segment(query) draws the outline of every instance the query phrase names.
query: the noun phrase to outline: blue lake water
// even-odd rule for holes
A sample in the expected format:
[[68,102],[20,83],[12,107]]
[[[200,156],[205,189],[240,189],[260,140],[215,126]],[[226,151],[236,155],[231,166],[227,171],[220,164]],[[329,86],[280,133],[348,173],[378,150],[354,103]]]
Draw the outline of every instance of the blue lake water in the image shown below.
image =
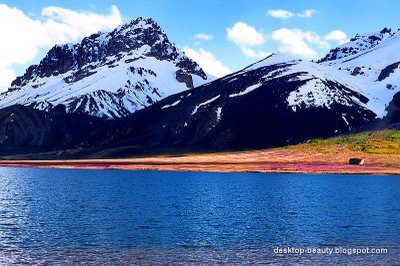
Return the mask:
[[[133,171],[61,170],[0,168],[0,264],[25,263],[58,263],[119,264],[130,263],[159,264],[170,263],[174,264],[277,263],[309,264],[314,262],[347,263],[400,263],[400,176],[262,174],[248,173],[198,173]],[[388,248],[388,254],[367,254],[359,255],[277,254],[273,252],[276,247],[353,247]]]

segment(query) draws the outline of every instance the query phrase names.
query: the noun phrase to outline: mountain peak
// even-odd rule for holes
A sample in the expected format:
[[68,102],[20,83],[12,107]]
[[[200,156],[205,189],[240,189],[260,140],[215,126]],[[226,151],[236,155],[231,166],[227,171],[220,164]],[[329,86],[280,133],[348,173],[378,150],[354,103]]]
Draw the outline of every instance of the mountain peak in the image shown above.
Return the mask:
[[325,57],[318,60],[318,63],[329,62],[354,56],[361,53],[373,48],[378,45],[383,41],[391,37],[395,34],[390,28],[385,27],[382,30],[365,34],[356,34],[350,41],[331,50]]
[[341,72],[343,77],[358,87],[360,92],[369,98],[367,107],[375,113],[381,118],[386,115],[386,108],[396,92],[399,90],[398,84],[400,84],[400,73],[399,69],[400,63],[400,57],[397,52],[400,48],[400,32],[385,27],[381,30],[365,34],[358,34],[347,43],[331,50],[324,58],[319,61],[324,66],[328,66]]
[[301,59],[296,58],[290,55],[281,53],[272,53],[272,54],[268,56],[255,64],[259,64],[272,65],[286,63],[296,61],[301,61]]
[[391,28],[388,28],[387,27],[383,28],[380,32],[382,34],[384,34],[389,33],[390,35],[391,31]]
[[274,65],[290,63],[294,63],[302,60],[300,59],[296,59],[296,58],[286,54],[276,53],[272,53],[265,58],[249,66],[242,70],[243,71],[247,71],[269,66]]
[[170,42],[166,34],[156,22],[150,18],[139,17],[128,22],[109,32],[98,32],[82,39],[81,43],[58,45],[53,46],[39,64],[30,66],[24,75],[15,79],[7,92],[0,95],[0,108],[17,103],[24,105],[31,105],[37,109],[50,110],[61,104],[65,106],[66,112],[81,112],[93,115],[111,118],[124,116],[149,105],[162,98],[186,89],[192,89],[206,81],[208,77],[200,67]]
[[159,27],[158,23],[156,21],[149,17],[144,17],[140,16],[125,23],[121,26],[130,27],[142,27],[146,25],[157,27]]
[[115,29],[113,33],[127,35],[136,35],[146,30],[151,29],[155,32],[157,32],[161,35],[166,36],[165,32],[161,29],[160,25],[154,20],[151,18],[142,17],[138,17],[138,18],[130,20],[129,22],[123,24]]

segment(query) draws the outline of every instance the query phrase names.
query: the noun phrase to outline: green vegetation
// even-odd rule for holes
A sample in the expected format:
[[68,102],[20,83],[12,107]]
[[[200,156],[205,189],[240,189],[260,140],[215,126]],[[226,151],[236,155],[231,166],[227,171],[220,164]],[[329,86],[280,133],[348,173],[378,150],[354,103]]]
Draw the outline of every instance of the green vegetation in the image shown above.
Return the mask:
[[[369,131],[355,134],[332,138],[326,139],[316,139],[311,141],[308,145],[314,146],[312,147],[318,149],[325,149],[335,146],[343,146],[351,151],[377,155],[390,155],[400,154],[400,131],[396,130],[384,130],[382,131]],[[308,144],[303,144],[302,145],[306,145]]]

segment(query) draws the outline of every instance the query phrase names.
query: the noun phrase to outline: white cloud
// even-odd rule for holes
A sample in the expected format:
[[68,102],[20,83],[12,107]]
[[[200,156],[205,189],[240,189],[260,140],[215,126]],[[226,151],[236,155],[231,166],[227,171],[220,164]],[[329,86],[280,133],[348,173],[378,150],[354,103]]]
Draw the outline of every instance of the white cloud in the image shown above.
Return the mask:
[[280,44],[279,50],[285,53],[289,53],[300,56],[310,58],[317,56],[317,52],[309,45],[313,45],[321,49],[327,49],[330,47],[328,42],[327,42],[317,34],[313,32],[309,31],[305,31],[298,29],[293,29],[281,28],[283,29],[275,30],[271,35],[272,39],[279,42]]
[[314,32],[308,31],[294,30],[298,35],[303,36],[306,41],[310,43],[315,44],[318,48],[327,49],[330,47],[328,42],[327,42],[320,37],[319,35]]
[[207,73],[216,77],[222,77],[232,72],[231,71],[231,70],[221,62],[217,60],[213,54],[201,48],[198,50],[194,50],[188,47],[185,47],[184,50],[185,54],[192,59],[198,63],[203,70]]
[[308,10],[304,10],[303,12],[295,14],[297,15],[297,17],[308,18],[312,17],[317,11],[312,9],[306,9]]
[[214,37],[214,36],[203,33],[198,33],[200,34],[197,34],[193,37],[196,37],[194,38],[200,40],[209,41],[213,39]]
[[242,50],[245,55],[250,58],[258,59],[262,59],[267,57],[268,56],[272,54],[270,52],[260,51],[256,51],[253,49],[245,47],[243,47]]
[[0,36],[8,36],[0,41],[0,87],[8,87],[15,76],[13,69],[13,64],[27,64],[36,57],[41,49],[48,48],[56,44],[61,43],[77,41],[83,37],[101,30],[111,30],[123,22],[119,11],[116,6],[112,6],[109,14],[105,15],[97,14],[89,12],[78,12],[71,10],[52,6],[44,8],[39,19],[34,19],[17,8],[12,8],[4,4],[0,4],[0,25],[7,25],[0,28]]
[[47,7],[42,10],[42,16],[47,19],[47,25],[51,25],[50,29],[50,35],[63,35],[67,42],[69,39],[75,40],[79,38],[100,31],[98,30],[107,29],[109,30],[114,28],[122,23],[121,15],[117,7],[112,5],[110,15],[100,15],[95,13],[85,12],[78,12],[63,8],[51,6]]
[[0,64],[0,94],[2,91],[2,86],[4,87],[3,90],[7,89],[7,86],[11,84],[10,83],[15,77],[15,73],[11,68],[7,67],[5,67]]
[[253,46],[260,45],[264,44],[265,40],[262,34],[255,29],[255,28],[250,26],[243,22],[237,22],[233,27],[229,28],[226,29],[227,33],[227,36],[229,40],[240,46]]
[[338,30],[334,30],[323,36],[322,37],[316,33],[311,31],[305,31],[298,29],[292,29],[282,28],[272,32],[271,37],[274,40],[279,42],[280,44],[279,50],[282,52],[289,53],[300,56],[310,58],[316,57],[318,55],[314,48],[323,49],[330,49],[330,42],[335,42],[338,44],[342,44],[348,42],[349,40],[345,32]]
[[247,57],[260,59],[265,57],[271,53],[261,51],[256,51],[249,47],[257,46],[261,45],[265,43],[265,39],[262,33],[258,32],[254,27],[250,26],[243,22],[237,22],[230,28],[226,28],[227,34],[227,38],[238,46]]
[[286,10],[280,9],[277,9],[273,10],[269,10],[267,11],[267,15],[272,17],[285,20],[293,17],[308,18],[312,17],[316,12],[316,10],[311,9],[307,9],[302,12],[298,13],[296,13]]
[[269,10],[267,11],[267,15],[275,18],[283,19],[287,19],[291,18],[296,15],[295,14],[289,11],[280,9],[276,9],[278,10]]
[[346,33],[342,31],[338,30],[333,30],[324,37],[325,40],[331,41],[335,41],[340,45],[341,45],[349,41],[349,40]]

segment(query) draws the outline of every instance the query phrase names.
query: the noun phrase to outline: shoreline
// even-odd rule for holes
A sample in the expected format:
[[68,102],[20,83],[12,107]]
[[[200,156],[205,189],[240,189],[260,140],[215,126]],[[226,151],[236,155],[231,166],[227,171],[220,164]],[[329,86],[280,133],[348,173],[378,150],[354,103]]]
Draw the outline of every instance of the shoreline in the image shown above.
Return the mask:
[[326,164],[316,163],[273,162],[219,162],[215,163],[205,162],[167,162],[164,160],[147,162],[142,161],[150,158],[144,158],[142,159],[120,159],[63,160],[42,160],[38,161],[30,160],[15,160],[0,161],[0,167],[34,168],[55,169],[77,169],[100,170],[118,170],[141,171],[170,171],[193,172],[216,172],[237,173],[244,172],[267,173],[285,173],[308,174],[359,174],[382,175],[400,175],[400,168],[375,165]]
[[[367,174],[390,175],[400,175],[400,132],[393,130],[374,132],[363,132],[358,134],[308,142],[291,146],[270,149],[222,152],[154,155],[155,156],[107,159],[31,160],[32,159],[4,158],[0,159],[0,167],[22,167],[68,169],[94,169],[174,171],[219,172],[246,172],[279,173],[328,174]],[[364,165],[349,165],[350,157],[364,160]]]

